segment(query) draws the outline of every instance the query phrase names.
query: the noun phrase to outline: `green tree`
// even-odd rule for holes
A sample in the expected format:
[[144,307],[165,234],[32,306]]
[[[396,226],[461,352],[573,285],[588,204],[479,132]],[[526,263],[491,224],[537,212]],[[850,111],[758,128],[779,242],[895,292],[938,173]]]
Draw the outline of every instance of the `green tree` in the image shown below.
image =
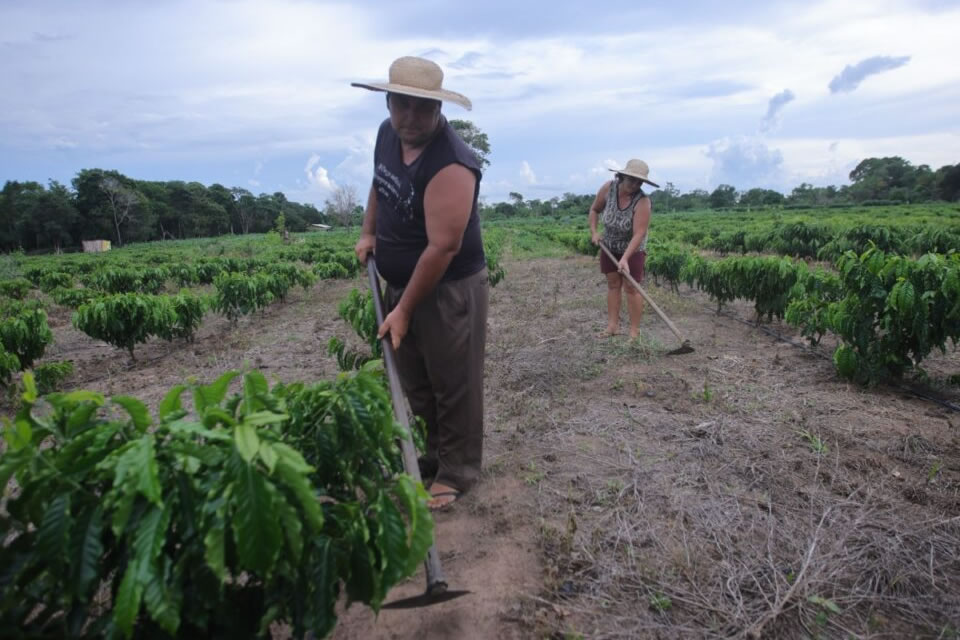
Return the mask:
[[937,198],[950,202],[960,200],[960,163],[952,166],[948,165],[943,167],[936,172],[935,192]]
[[30,216],[36,235],[37,247],[52,247],[58,254],[64,245],[69,245],[73,241],[71,231],[79,220],[79,215],[73,204],[72,195],[65,186],[56,181],[51,181],[47,190],[40,195]]
[[681,194],[672,182],[666,182],[663,188],[653,191],[650,195],[652,205],[658,210],[672,211],[676,209]]
[[35,232],[32,222],[32,214],[35,207],[44,190],[43,185],[34,181],[22,182],[13,181],[6,184],[3,193],[4,205],[0,210],[3,215],[3,235],[7,237],[4,244],[12,248],[20,248],[31,249],[36,247],[35,240]]
[[754,207],[782,205],[785,200],[784,195],[776,191],[762,188],[753,188],[740,195],[739,204],[743,206]]
[[915,185],[918,173],[908,161],[898,156],[878,158],[868,158],[860,162],[849,174],[850,180],[854,183],[850,189],[856,201],[872,200],[905,199]]
[[710,207],[715,209],[734,206],[737,201],[737,191],[733,186],[725,184],[720,184],[709,196]]
[[683,194],[679,198],[677,208],[681,210],[689,210],[700,209],[708,207],[710,199],[710,195],[707,191],[700,189],[695,189],[691,191]]
[[483,169],[490,165],[488,158],[491,150],[487,134],[483,132],[471,121],[455,119],[448,122],[463,140],[474,152]]

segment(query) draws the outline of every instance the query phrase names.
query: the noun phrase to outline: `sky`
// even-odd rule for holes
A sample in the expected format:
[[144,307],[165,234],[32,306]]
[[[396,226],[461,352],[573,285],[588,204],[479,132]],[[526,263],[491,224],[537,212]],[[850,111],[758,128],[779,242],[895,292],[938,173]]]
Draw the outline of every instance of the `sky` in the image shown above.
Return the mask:
[[321,206],[337,187],[351,186],[364,195],[370,184],[375,131],[387,114],[382,94],[351,87],[349,82],[385,82],[390,62],[403,55],[424,56],[444,68],[444,87],[469,96],[473,111],[446,102],[442,109],[449,118],[468,119],[488,135],[492,150],[480,194],[489,203],[506,200],[512,191],[536,200],[596,192],[611,172],[636,157],[649,163],[651,180],[687,191],[730,184],[741,190],[760,186],[788,192],[800,183],[847,185],[849,172],[863,158],[896,155],[933,168],[960,162],[960,66],[951,61],[960,27],[960,0],[780,1],[757,2],[685,0],[662,3],[610,0],[603,3],[485,0],[468,4],[451,0],[325,2],[306,0],[0,0],[0,180],[70,181],[81,168],[113,169],[142,180],[179,180],[246,188],[255,194],[282,192],[291,200]]

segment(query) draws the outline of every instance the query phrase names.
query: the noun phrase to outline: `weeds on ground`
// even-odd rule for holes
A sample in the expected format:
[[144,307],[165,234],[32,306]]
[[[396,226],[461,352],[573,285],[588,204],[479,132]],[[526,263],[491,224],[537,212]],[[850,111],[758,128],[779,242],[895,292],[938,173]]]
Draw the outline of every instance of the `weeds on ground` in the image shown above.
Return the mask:
[[650,608],[661,613],[668,611],[672,605],[672,600],[667,596],[658,592],[650,595],[649,602]]
[[526,471],[523,475],[523,481],[529,486],[535,486],[541,482],[546,476],[545,472],[538,470],[536,463],[532,461],[525,467]]
[[606,343],[606,351],[616,358],[628,358],[645,362],[649,362],[655,358],[663,355],[666,351],[662,343],[653,336],[642,331],[636,338],[624,340],[611,340]]
[[825,440],[818,435],[814,435],[804,428],[796,433],[806,440],[812,451],[821,455],[826,454],[829,450]]

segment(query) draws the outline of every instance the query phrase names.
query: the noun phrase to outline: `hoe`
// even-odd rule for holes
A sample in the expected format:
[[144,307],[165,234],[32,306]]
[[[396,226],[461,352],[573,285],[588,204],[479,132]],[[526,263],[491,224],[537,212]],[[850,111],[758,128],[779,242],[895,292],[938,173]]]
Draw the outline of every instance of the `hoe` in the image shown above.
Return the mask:
[[[400,441],[405,472],[417,482],[422,483],[416,452],[410,433],[410,426],[392,344],[389,335],[381,339],[383,350],[385,368],[387,372],[394,410],[398,422],[405,428],[407,436]],[[429,548],[425,562],[426,589],[424,594],[383,604],[384,609],[392,608],[399,609],[422,607],[448,601],[470,593],[465,590],[450,590],[443,572],[437,548],[435,543]],[[378,327],[382,324],[385,317],[381,295],[380,284],[374,258],[371,254],[366,261]]]

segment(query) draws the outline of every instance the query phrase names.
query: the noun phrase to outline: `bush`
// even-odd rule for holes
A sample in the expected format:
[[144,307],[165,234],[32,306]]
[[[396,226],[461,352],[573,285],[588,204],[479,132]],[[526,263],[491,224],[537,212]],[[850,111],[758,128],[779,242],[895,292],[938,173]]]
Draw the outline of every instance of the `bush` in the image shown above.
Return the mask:
[[130,353],[131,359],[135,360],[134,347],[154,336],[171,336],[179,318],[168,297],[133,293],[125,293],[102,297],[80,306],[72,317],[73,326],[93,338],[102,340],[116,347],[125,349]]
[[14,278],[0,281],[0,296],[21,300],[24,299],[33,286],[31,282],[24,278]]
[[[0,564],[4,569],[4,588],[0,593],[0,636],[40,638],[160,637],[221,638],[264,638],[273,622],[289,623],[294,637],[327,635],[336,624],[336,604],[342,587],[351,602],[364,602],[377,611],[391,587],[417,569],[432,541],[433,526],[422,487],[396,472],[398,427],[392,419],[389,397],[373,373],[363,372],[329,383],[270,388],[261,373],[246,373],[239,393],[227,399],[227,388],[239,374],[231,371],[208,386],[175,386],[160,403],[155,419],[138,399],[116,395],[109,404],[102,394],[85,391],[39,397],[31,374],[25,374],[23,402],[15,421],[5,426],[7,449],[0,459],[0,488],[14,478],[21,491],[10,496],[2,520]],[[195,416],[181,407],[181,395],[192,390]]]

